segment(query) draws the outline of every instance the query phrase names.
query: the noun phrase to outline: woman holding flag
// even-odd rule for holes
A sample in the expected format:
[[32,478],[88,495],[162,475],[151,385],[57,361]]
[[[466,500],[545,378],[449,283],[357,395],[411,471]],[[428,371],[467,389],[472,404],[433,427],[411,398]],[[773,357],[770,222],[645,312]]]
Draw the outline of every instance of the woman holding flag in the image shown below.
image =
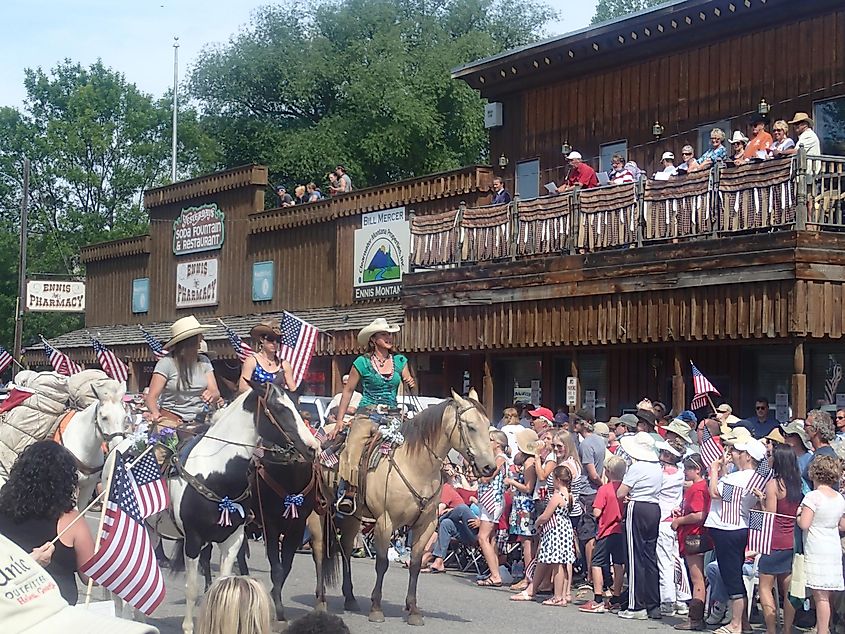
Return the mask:
[[[714,634],[740,634],[751,631],[747,613],[747,603],[742,570],[748,538],[748,521],[751,508],[756,504],[758,499],[754,492],[755,474],[759,463],[766,457],[766,447],[758,440],[750,437],[731,446],[720,459],[714,460],[710,467],[709,491],[711,499],[711,506],[704,525],[709,529],[715,548],[716,558],[727,595],[731,603],[732,617],[730,622],[716,630]],[[728,466],[732,462],[736,471],[728,473]]]
[[253,340],[253,348],[255,352],[244,360],[242,367],[238,388],[241,393],[251,390],[250,381],[261,384],[271,382],[282,386],[291,391],[296,390],[297,386],[295,382],[293,370],[289,362],[279,356],[281,333],[280,322],[274,318],[260,322],[250,330],[250,336]]

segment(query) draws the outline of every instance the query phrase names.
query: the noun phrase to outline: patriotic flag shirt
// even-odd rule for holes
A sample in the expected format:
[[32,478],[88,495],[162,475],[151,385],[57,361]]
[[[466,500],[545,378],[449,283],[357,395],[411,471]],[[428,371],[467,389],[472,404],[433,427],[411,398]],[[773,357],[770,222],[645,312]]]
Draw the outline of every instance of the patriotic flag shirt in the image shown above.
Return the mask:
[[735,471],[720,478],[717,486],[720,497],[716,499],[711,499],[710,511],[705,522],[705,527],[723,530],[736,530],[748,528],[748,519],[750,510],[757,504],[758,500],[748,485],[755,472],[752,468],[740,471]]

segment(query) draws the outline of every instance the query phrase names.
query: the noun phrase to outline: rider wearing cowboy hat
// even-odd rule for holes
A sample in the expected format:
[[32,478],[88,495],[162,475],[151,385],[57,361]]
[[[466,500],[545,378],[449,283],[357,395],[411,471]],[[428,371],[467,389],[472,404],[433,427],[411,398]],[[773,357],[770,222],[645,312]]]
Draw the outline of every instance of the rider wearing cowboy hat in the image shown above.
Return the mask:
[[203,333],[214,327],[200,324],[194,316],[188,316],[175,321],[171,327],[171,338],[164,346],[170,354],[157,361],[145,400],[149,412],[144,416],[152,421],[168,427],[180,427],[184,421],[192,422],[205,410],[207,405],[218,401],[220,396],[213,369],[207,357],[198,353]]
[[282,385],[292,392],[296,389],[292,368],[289,362],[279,357],[279,349],[281,337],[280,322],[276,319],[269,319],[260,322],[250,330],[250,337],[254,340],[253,348],[257,351],[243,362],[238,388],[240,393],[251,390],[250,381],[262,384],[272,382]]
[[[413,389],[416,383],[408,367],[408,359],[403,355],[395,353],[393,335],[401,328],[397,325],[390,325],[385,318],[378,318],[362,329],[357,338],[359,346],[367,348],[367,352],[356,359],[349,373],[349,379],[344,387],[337,415],[338,425],[328,434],[331,439],[345,429],[350,429],[344,449],[340,456],[339,475],[346,482],[348,487],[344,496],[337,504],[337,511],[350,515],[356,510],[355,498],[359,474],[359,467],[365,447],[373,432],[373,422],[369,415],[378,412],[379,406],[394,409],[398,407],[397,397],[400,384],[404,381],[409,388]],[[350,423],[344,420],[354,392],[359,386],[362,396],[356,414]]]

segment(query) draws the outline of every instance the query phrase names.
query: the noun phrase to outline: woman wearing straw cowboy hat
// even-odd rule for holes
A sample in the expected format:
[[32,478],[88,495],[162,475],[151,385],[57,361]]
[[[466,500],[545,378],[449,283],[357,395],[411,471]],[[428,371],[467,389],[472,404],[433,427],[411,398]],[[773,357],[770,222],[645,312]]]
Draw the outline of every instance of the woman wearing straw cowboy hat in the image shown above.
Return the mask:
[[276,383],[285,387],[291,391],[295,390],[292,367],[288,361],[279,358],[279,344],[281,337],[280,322],[276,319],[268,319],[258,323],[250,331],[250,336],[253,340],[253,348],[257,351],[243,362],[238,388],[241,393],[252,389],[249,382],[264,383]]
[[[337,413],[338,425],[328,434],[331,439],[345,429],[350,429],[339,463],[339,477],[346,481],[347,489],[337,504],[337,510],[344,515],[354,513],[359,467],[364,449],[373,432],[374,425],[371,415],[382,412],[386,409],[398,409],[397,397],[399,386],[403,381],[411,390],[417,385],[409,370],[407,357],[395,352],[393,334],[400,330],[400,326],[389,324],[385,318],[377,318],[359,332],[357,340],[359,345],[367,348],[367,352],[356,358],[349,373],[349,379],[344,387]],[[360,385],[362,397],[355,415],[350,424],[344,420],[354,392]]]
[[170,353],[156,364],[145,400],[149,411],[146,416],[151,421],[167,427],[180,427],[185,422],[192,422],[211,404],[217,402],[220,396],[213,369],[207,357],[199,355],[199,348],[203,333],[214,327],[200,324],[194,316],[188,316],[175,321],[171,327],[171,338],[164,346]]

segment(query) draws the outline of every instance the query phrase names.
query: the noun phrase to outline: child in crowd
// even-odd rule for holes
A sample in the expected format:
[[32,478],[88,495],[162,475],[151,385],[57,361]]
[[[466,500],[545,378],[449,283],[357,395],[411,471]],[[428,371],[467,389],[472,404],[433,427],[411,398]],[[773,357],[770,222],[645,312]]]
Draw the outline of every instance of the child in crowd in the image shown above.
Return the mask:
[[[513,477],[505,477],[505,485],[512,488],[513,496],[509,525],[509,534],[515,536],[522,546],[524,569],[527,570],[533,559],[533,539],[536,534],[535,525],[535,504],[533,498],[536,480],[535,457],[540,442],[537,433],[532,429],[521,429],[516,435],[515,443],[519,451],[514,458]],[[527,577],[511,586],[512,590],[523,590],[527,588],[528,582]]]
[[508,466],[508,442],[506,434],[494,429],[489,432],[490,441],[493,453],[496,458],[496,470],[491,477],[481,479],[478,488],[477,497],[481,513],[479,518],[480,522],[478,539],[480,548],[490,571],[490,576],[477,582],[477,585],[484,587],[502,587],[502,582],[499,567],[496,544],[497,528],[505,507],[504,484]]
[[[621,525],[622,515],[617,493],[619,487],[627,469],[625,460],[614,455],[606,461],[604,466],[610,481],[599,488],[593,507],[593,514],[598,520],[597,540],[592,560],[592,575],[594,598],[579,608],[580,612],[595,613],[604,613],[609,610],[618,609],[622,602],[621,598],[626,554],[625,538]],[[604,584],[603,570],[610,567],[612,562],[613,573],[612,594],[608,601],[603,591]]]
[[[707,483],[703,476],[704,468],[701,455],[696,453],[689,456],[683,462],[686,483],[680,515],[674,518],[671,523],[671,528],[677,532],[680,555],[684,557],[690,578],[692,594],[687,621],[676,625],[674,629],[696,631],[705,629],[704,617],[706,589],[705,585],[704,558],[705,553],[713,549],[707,530],[703,525],[710,508],[710,497]],[[725,615],[722,611],[719,621]]]
[[845,530],[845,498],[832,487],[838,485],[843,472],[842,462],[837,456],[817,455],[810,465],[808,474],[815,488],[802,501],[800,514],[797,521],[804,534],[806,586],[811,588],[816,609],[816,634],[830,634],[829,625],[831,616],[830,593],[845,590],[842,567],[839,563],[842,556],[839,533]]
[[571,595],[571,577],[567,572],[567,567],[575,561],[574,534],[569,516],[573,500],[571,492],[572,476],[571,472],[566,466],[557,466],[553,472],[555,490],[543,513],[536,521],[536,525],[541,534],[535,575],[525,590],[511,597],[511,601],[529,601],[533,600],[535,582],[546,577],[546,568],[550,569],[554,587],[553,596],[542,605],[565,607],[568,602],[567,597]]

